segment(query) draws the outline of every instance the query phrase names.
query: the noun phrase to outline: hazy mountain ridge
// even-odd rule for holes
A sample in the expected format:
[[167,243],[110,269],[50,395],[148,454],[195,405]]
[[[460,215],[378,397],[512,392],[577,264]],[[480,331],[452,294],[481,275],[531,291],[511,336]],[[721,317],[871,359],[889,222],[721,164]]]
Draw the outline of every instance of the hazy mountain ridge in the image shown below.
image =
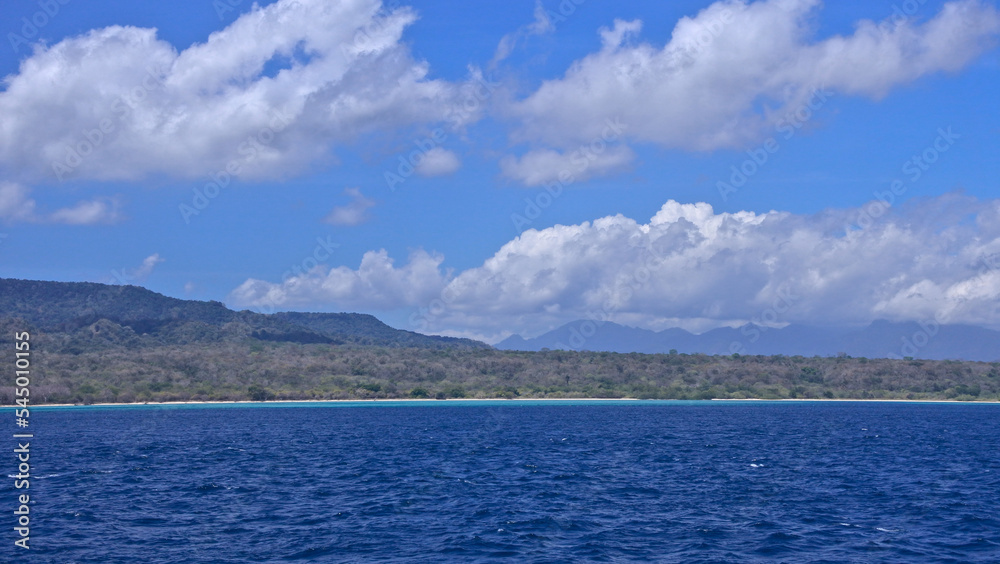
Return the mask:
[[537,337],[526,339],[515,334],[494,346],[502,350],[539,351],[543,349],[602,351],[624,353],[669,353],[672,349],[682,353],[774,355],[835,356],[839,354],[871,358],[900,358],[909,357],[937,360],[953,359],[981,361],[994,361],[1000,359],[1000,332],[976,326],[908,322],[898,323],[880,320],[862,328],[838,328],[791,325],[781,328],[769,328],[749,324],[739,328],[719,328],[697,335],[681,329],[673,328],[657,332],[615,324],[583,320],[570,323]]

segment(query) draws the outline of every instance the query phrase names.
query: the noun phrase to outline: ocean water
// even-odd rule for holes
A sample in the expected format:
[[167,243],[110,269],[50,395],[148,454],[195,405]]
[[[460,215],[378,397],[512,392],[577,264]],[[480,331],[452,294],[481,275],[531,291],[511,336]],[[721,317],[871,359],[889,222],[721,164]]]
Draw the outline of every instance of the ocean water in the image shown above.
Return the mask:
[[[51,408],[32,411],[31,551],[14,547],[14,479],[5,480],[0,495],[7,519],[1,561],[42,563],[449,562],[1000,562],[1000,405],[843,402],[625,402],[602,403],[450,402],[226,406]],[[1,458],[9,476],[16,471],[13,455]]]

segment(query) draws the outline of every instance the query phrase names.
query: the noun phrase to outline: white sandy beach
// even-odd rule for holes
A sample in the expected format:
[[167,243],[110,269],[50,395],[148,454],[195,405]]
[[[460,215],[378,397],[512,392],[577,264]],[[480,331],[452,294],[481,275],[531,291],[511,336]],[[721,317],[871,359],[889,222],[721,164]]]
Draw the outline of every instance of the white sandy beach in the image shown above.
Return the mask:
[[[715,398],[708,400],[664,400],[629,398],[519,398],[515,399],[495,398],[459,398],[437,399],[432,398],[392,399],[377,399],[300,400],[275,400],[262,402],[246,401],[192,401],[68,404],[35,404],[28,407],[97,407],[142,406],[199,405],[233,405],[331,403],[410,403],[414,404],[452,402],[576,402],[598,403],[607,402],[636,402],[640,403],[662,401],[761,402],[856,402],[879,403],[948,403],[995,404],[1000,402],[992,400],[972,401],[917,399],[854,399],[832,398],[796,398],[774,399],[752,398]],[[20,406],[6,405],[0,408],[14,408]]]

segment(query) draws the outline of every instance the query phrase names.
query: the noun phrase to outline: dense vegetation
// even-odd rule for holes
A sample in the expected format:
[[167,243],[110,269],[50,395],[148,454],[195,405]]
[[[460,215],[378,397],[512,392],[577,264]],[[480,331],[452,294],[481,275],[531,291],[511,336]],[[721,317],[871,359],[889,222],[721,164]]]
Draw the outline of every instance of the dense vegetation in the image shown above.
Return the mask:
[[[11,295],[0,279],[0,355],[12,364],[14,330],[32,329],[32,403],[73,403],[216,400],[448,398],[619,398],[703,399],[718,398],[846,398],[1000,400],[1000,363],[787,356],[710,356],[698,354],[631,354],[555,351],[530,352],[498,351],[474,341],[438,339],[391,329],[372,317],[353,314],[280,314],[273,316],[231,311],[217,303],[174,300],[138,288],[83,285],[53,294],[44,286],[35,296]],[[10,381],[0,388],[0,404],[13,403]],[[85,295],[92,290],[111,297]]]
[[[79,351],[61,348],[54,336],[42,334],[34,339],[32,396],[35,402],[68,403],[207,400],[430,398],[516,398],[617,397],[683,399],[736,398],[874,398],[1000,400],[1000,363],[804,357],[717,357],[681,354],[653,355],[555,351],[537,352],[455,349],[433,349],[285,343],[254,340],[140,347],[96,346]],[[11,387],[0,388],[0,401],[12,403]],[[97,339],[109,331],[107,327],[92,336]],[[14,349],[6,338],[3,348]]]

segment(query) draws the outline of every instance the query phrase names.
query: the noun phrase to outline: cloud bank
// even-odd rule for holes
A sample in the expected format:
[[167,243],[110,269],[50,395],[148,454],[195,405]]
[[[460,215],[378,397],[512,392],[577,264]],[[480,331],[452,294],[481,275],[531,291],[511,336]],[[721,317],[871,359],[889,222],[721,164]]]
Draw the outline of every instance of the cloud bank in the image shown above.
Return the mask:
[[[354,143],[366,131],[401,132],[411,126],[446,123],[457,129],[482,117],[483,110],[464,107],[463,84],[428,79],[429,65],[413,58],[401,34],[417,17],[412,8],[386,8],[379,0],[281,0],[262,8],[257,6],[203,42],[179,51],[151,29],[113,25],[50,45],[37,44],[15,74],[5,77],[0,95],[0,172],[7,180],[28,183],[71,179],[134,180],[155,175],[194,178],[226,171],[232,161],[242,179],[279,178],[302,172],[311,164],[333,162],[331,148]],[[813,40],[810,20],[819,9],[820,0],[720,1],[679,22],[663,46],[638,41],[643,22],[618,20],[600,31],[602,48],[574,62],[561,77],[548,80],[521,100],[506,92],[493,98],[510,122],[512,142],[529,144],[528,151],[501,162],[503,174],[529,186],[557,177],[574,150],[600,139],[608,119],[626,124],[626,141],[690,150],[745,147],[806,102],[816,88],[879,99],[896,87],[935,72],[959,70],[992,44],[1000,30],[998,10],[982,0],[953,1],[923,24],[910,17],[858,23],[853,34]],[[536,4],[534,22],[502,39],[490,67],[504,60],[519,39],[553,30],[542,4]],[[594,160],[581,178],[619,171],[633,158],[624,145]],[[457,157],[441,150],[422,168],[428,177],[457,169]]]
[[[897,87],[933,73],[957,71],[993,45],[1000,30],[1000,16],[994,6],[979,0],[964,0],[946,4],[938,14],[921,24],[913,18],[889,17],[884,22],[859,21],[853,34],[814,40],[812,19],[822,3],[818,0],[771,0],[748,3],[735,0],[722,0],[677,23],[669,40],[661,47],[638,41],[643,22],[616,20],[611,27],[600,30],[602,48],[573,63],[562,77],[546,81],[534,92],[504,109],[513,122],[512,141],[533,147],[517,159],[510,157],[502,164],[504,175],[530,186],[551,178],[557,150],[563,154],[598,141],[609,119],[625,123],[627,143],[648,143],[665,148],[700,151],[724,148],[741,149],[760,141],[766,132],[796,121],[791,117],[806,104],[816,90],[880,99]],[[587,176],[617,171],[629,156],[620,149],[606,166],[594,166]]]
[[[791,304],[774,323],[801,323],[817,325],[864,324],[876,319],[909,320],[1000,326],[1000,200],[980,201],[957,193],[890,208],[878,201],[858,209],[832,210],[810,216],[774,211],[761,214],[750,212],[716,213],[708,203],[683,204],[670,200],[645,224],[618,214],[579,224],[528,230],[504,245],[480,266],[455,274],[442,269],[443,257],[418,250],[405,265],[397,266],[384,250],[366,253],[358,269],[322,267],[280,283],[249,279],[231,293],[234,305],[277,308],[337,307],[349,310],[415,308],[411,328],[422,331],[478,334],[500,338],[511,330],[531,336],[577,318],[596,317],[652,329],[676,326],[699,329],[746,323],[777,303]],[[858,217],[879,217],[859,228]]]
[[235,160],[239,176],[245,178],[276,178],[302,171],[307,165],[330,159],[330,147],[353,142],[365,132],[447,121],[454,125],[476,118],[476,112],[453,112],[459,105],[459,85],[427,79],[428,64],[413,59],[400,36],[417,17],[410,8],[385,9],[378,0],[281,0],[262,8],[257,6],[208,40],[180,51],[158,37],[155,29],[119,26],[96,29],[49,46],[38,44],[16,74],[4,78],[0,99],[0,172],[13,181],[32,182],[74,179],[133,180],[159,174],[190,179],[223,171]]

